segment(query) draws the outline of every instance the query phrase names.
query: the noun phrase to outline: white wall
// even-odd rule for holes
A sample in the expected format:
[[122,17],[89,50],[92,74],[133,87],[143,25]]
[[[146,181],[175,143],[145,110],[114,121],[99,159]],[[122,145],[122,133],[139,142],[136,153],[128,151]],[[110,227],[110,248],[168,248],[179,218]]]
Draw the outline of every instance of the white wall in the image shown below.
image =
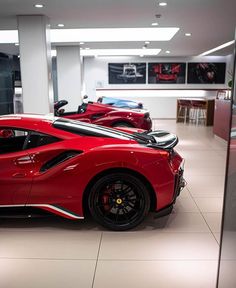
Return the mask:
[[[217,89],[223,89],[227,88],[227,84],[149,84],[108,84],[108,63],[141,62],[223,62],[227,63],[226,72],[231,60],[229,56],[225,57],[219,56],[206,56],[204,57],[172,57],[164,58],[152,57],[148,58],[132,57],[86,57],[84,60],[84,84],[86,93],[89,97],[90,100],[95,100],[100,96],[108,96],[138,101],[143,103],[145,107],[149,110],[153,118],[176,118],[176,102],[178,97],[215,97],[217,93]],[[228,82],[228,74],[226,73],[226,83]],[[206,89],[216,89],[214,90],[204,90]]]

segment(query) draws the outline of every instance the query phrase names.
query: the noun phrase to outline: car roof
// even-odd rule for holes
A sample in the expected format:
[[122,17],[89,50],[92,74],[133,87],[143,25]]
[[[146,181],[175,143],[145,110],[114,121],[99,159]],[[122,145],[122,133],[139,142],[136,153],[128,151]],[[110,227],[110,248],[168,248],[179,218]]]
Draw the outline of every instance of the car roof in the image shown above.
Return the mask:
[[54,114],[41,115],[43,114],[8,114],[10,115],[6,115],[0,116],[0,126],[4,127],[8,127],[26,129],[36,131],[40,131],[42,132],[51,134],[52,123],[58,118],[53,115]]
[[[0,116],[0,127],[18,128],[21,129],[31,130],[43,133],[48,134],[66,139],[71,138],[80,137],[79,135],[95,136],[104,137],[111,136],[118,139],[125,139],[127,140],[133,137],[128,133],[127,133],[106,127],[96,125],[82,122],[77,120],[69,119],[65,118],[57,117],[51,114],[44,115],[36,114],[11,114],[9,115]],[[76,129],[76,132],[72,131]]]
[[45,120],[53,122],[58,117],[56,117],[51,113],[49,114],[15,114],[1,115],[0,117],[0,121],[9,120],[15,121],[24,120],[30,120],[40,122],[45,121]]

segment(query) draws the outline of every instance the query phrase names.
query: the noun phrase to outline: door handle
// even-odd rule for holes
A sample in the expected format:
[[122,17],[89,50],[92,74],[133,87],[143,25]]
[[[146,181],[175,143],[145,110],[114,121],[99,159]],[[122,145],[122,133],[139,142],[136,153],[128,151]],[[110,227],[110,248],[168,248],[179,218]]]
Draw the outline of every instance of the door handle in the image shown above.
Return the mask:
[[16,173],[11,176],[14,178],[22,178],[26,177],[26,174],[24,173]]
[[30,164],[32,163],[30,156],[25,156],[18,158],[14,160],[15,165],[19,165]]

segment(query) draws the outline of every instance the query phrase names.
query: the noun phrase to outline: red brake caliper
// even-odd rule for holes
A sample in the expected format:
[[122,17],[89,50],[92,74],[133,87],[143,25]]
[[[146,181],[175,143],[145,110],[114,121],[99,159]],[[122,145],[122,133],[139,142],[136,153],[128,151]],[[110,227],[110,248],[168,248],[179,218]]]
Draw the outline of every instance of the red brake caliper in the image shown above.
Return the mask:
[[107,187],[107,188],[103,194],[102,197],[102,203],[105,211],[111,210],[111,207],[109,201],[110,196],[111,192],[111,188],[109,187]]

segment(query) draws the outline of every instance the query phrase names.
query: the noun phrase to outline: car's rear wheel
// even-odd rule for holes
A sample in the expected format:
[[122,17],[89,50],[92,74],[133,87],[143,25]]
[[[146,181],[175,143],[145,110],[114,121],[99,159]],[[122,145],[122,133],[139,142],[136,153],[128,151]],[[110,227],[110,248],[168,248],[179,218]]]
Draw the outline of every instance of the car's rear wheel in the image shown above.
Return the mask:
[[116,123],[115,123],[111,126],[114,127],[133,127],[130,123],[124,122],[118,122]]
[[150,197],[146,186],[136,177],[132,175],[124,173],[112,173],[101,178],[95,183],[91,189],[89,197],[89,208],[92,215],[95,220],[105,227],[112,230],[122,231],[134,228],[142,222],[149,210],[150,204]]

